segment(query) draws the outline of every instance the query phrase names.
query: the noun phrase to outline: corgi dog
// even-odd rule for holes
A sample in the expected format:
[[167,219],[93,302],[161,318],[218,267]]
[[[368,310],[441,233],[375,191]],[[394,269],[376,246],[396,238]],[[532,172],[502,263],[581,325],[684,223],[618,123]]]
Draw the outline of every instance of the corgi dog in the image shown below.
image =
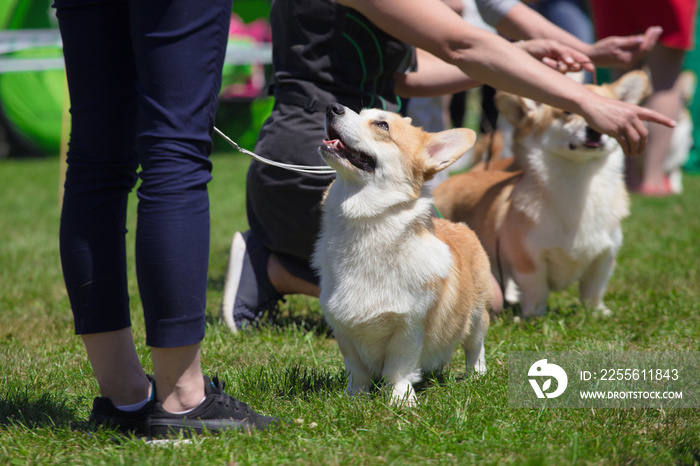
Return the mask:
[[[624,155],[616,140],[589,127],[583,117],[501,91],[496,98],[497,108],[513,127],[512,149],[516,170],[486,170],[470,171],[450,178],[434,190],[436,205],[445,218],[466,223],[477,233],[489,256],[493,273],[504,290],[504,299],[511,304],[520,300],[523,317],[545,314],[549,293],[578,282],[580,298],[584,303],[606,315],[612,313],[602,301],[623,239],[621,222],[629,213],[629,199],[624,180]],[[612,84],[587,87],[599,94],[637,104],[646,96],[649,84],[646,75],[640,71],[631,71]]]
[[338,104],[330,104],[325,112],[326,137],[319,149],[324,161],[337,171],[337,177],[324,195],[322,224],[311,262],[320,275],[320,303],[325,318],[333,330],[346,367],[349,395],[369,391],[373,380],[383,378],[392,388],[392,403],[412,405],[417,403],[413,384],[419,381],[422,373],[436,371],[450,361],[457,343],[464,347],[467,371],[485,372],[484,340],[489,324],[489,312],[494,293],[488,259],[475,234],[466,226],[433,217],[433,201],[425,182],[450,165],[470,148],[476,136],[469,129],[456,129],[435,133],[427,133],[411,124],[411,120],[397,114],[375,109],[365,110],[358,114]]

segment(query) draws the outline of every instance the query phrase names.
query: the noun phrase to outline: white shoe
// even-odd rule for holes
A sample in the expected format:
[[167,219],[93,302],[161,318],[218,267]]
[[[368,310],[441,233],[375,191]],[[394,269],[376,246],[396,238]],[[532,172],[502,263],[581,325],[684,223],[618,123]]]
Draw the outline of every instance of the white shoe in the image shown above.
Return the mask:
[[222,301],[220,309],[220,318],[225,324],[231,332],[236,333],[237,329],[234,319],[234,304],[240,282],[242,269],[246,251],[246,243],[241,233],[237,231],[233,236],[231,244]]

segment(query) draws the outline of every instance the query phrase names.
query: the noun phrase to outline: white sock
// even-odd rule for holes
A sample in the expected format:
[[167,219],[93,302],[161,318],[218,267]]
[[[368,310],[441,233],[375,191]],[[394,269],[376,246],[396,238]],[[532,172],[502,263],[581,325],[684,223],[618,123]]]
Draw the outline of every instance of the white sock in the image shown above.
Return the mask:
[[153,399],[155,392],[154,383],[151,379],[150,385],[151,383],[151,392],[148,397],[140,402],[130,405],[126,405],[114,406],[118,409],[123,411],[130,412],[136,411],[140,409]]
[[171,414],[175,414],[177,415],[189,413],[195,409],[205,401],[206,397],[206,394],[205,396],[199,404],[193,408],[185,411],[177,412],[170,412]]
[[151,400],[151,396],[149,395],[148,397],[140,402],[133,404],[116,406],[116,408],[123,411],[130,412],[136,411],[140,409],[144,406]]

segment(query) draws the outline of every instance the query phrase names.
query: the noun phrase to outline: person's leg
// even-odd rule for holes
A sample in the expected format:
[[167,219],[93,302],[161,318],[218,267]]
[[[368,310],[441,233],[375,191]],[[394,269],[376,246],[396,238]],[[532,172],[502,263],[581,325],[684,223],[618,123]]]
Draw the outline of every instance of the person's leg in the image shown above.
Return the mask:
[[[233,333],[245,325],[255,325],[267,313],[274,312],[277,302],[286,294],[318,295],[318,280],[311,268],[309,261],[320,225],[322,196],[334,176],[295,173],[253,161],[248,172],[246,186],[247,213],[250,230],[243,234],[236,232],[233,238],[220,312],[221,319]],[[303,165],[319,165],[318,141],[324,138],[323,112],[309,113],[301,107],[277,101],[271,115],[262,127],[255,150],[258,154],[281,162]]]
[[[647,100],[645,106],[671,118],[677,119],[679,115],[683,104],[680,92],[674,85],[681,70],[685,54],[683,50],[674,49],[657,44],[649,55],[647,62],[651,77],[651,82],[654,92]],[[644,160],[644,168],[642,182],[639,191],[644,194],[671,194],[664,169],[664,163],[667,156],[672,135],[673,129],[662,125],[650,124],[649,130],[648,144]]]
[[503,293],[499,284],[495,277],[496,276],[491,275],[492,281],[492,285],[494,294],[492,303],[490,311],[492,315],[499,315],[502,311],[504,304],[504,300]]
[[201,348],[200,343],[193,345],[169,348],[151,348],[154,372],[156,379],[156,394],[165,410],[171,412],[182,412],[193,408],[200,404],[204,397],[203,376],[201,368]]
[[221,75],[231,9],[231,0],[211,0],[196,2],[177,0],[154,0],[146,2],[136,1],[130,3],[131,35],[139,77],[138,120],[136,148],[141,167],[136,244],[137,276],[145,314],[147,344],[152,348],[156,394],[164,409],[183,410],[203,400],[205,392],[200,362],[200,342],[204,336],[210,224],[207,184],[211,178],[211,137],[221,83]]
[[284,264],[275,253],[271,253],[268,260],[267,267],[267,272],[271,282],[278,293],[282,295],[291,294],[302,294],[314,297],[320,296],[320,290],[319,286],[304,279],[294,275],[286,268]]
[[126,267],[126,213],[128,196],[136,181],[137,161],[133,146],[136,107],[135,72],[129,39],[127,10],[124,4],[105,3],[71,8],[59,8],[57,12],[62,38],[71,103],[72,127],[60,228],[60,249],[62,266],[67,290],[74,316],[76,333],[82,337],[102,395],[111,399],[116,405],[133,404],[141,401],[149,395],[150,385],[134,348],[131,329]]
[[130,327],[116,331],[99,333],[82,334],[82,338],[92,367],[103,397],[109,398],[115,406],[131,405],[142,401],[151,395],[151,385],[144,372],[134,346],[133,338]]

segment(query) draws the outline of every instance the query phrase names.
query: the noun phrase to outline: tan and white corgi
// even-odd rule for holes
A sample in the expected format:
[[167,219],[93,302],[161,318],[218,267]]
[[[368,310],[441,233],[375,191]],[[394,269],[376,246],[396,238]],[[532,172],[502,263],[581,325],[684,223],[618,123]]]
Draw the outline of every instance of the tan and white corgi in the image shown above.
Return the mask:
[[410,125],[410,119],[381,110],[364,110],[359,114],[335,103],[326,111],[326,138],[319,150],[326,163],[337,171],[337,177],[326,193],[323,204],[323,220],[312,261],[320,276],[322,312],[333,330],[344,359],[348,378],[348,394],[368,391],[373,380],[383,378],[392,386],[392,402],[414,404],[416,400],[413,384],[421,379],[421,373],[438,370],[450,360],[457,343],[465,349],[467,371],[485,372],[484,340],[489,324],[489,309],[494,295],[488,259],[475,234],[466,226],[433,217],[433,199],[424,183],[464,154],[474,142],[475,134],[469,129],[457,129],[430,134]]
[[[518,171],[471,171],[452,177],[437,187],[434,193],[436,204],[446,219],[465,222],[476,232],[489,255],[493,272],[504,288],[504,297],[509,303],[520,301],[523,316],[541,315],[545,312],[549,293],[578,282],[581,301],[606,314],[611,313],[602,300],[623,238],[620,221],[629,214],[629,200],[623,177],[624,155],[617,141],[590,128],[583,117],[510,94],[499,93],[496,98],[499,111],[514,127],[512,149]],[[589,86],[595,93],[634,103],[640,102],[647,93],[648,79],[642,71],[632,71],[610,85]]]

